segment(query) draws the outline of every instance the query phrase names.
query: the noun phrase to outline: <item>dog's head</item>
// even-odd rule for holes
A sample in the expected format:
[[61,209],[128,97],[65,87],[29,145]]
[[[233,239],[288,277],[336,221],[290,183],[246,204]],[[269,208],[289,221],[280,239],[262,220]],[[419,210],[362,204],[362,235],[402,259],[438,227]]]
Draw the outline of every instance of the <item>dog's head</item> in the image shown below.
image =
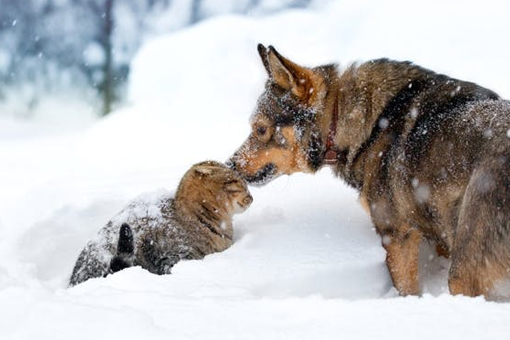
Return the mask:
[[300,66],[282,56],[271,46],[267,48],[259,43],[258,50],[263,64],[268,74],[265,90],[259,98],[251,121],[252,131],[247,139],[231,158],[228,163],[244,177],[250,184],[261,185],[283,174],[289,175],[296,172],[315,172],[321,166],[325,148],[324,117],[323,113],[325,105],[329,78],[335,66],[331,65],[315,68],[308,68]]

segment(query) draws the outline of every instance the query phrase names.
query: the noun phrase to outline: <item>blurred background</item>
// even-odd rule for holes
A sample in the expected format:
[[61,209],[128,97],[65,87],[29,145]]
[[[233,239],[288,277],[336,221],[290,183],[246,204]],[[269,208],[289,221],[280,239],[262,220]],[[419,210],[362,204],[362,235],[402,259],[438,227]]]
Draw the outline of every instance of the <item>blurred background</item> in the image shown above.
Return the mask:
[[[55,112],[55,108],[64,105],[70,109],[75,119],[90,119],[106,115],[123,104],[126,98],[126,85],[130,72],[130,63],[142,44],[151,38],[188,27],[206,19],[220,15],[231,14],[259,17],[288,9],[311,7],[315,1],[309,0],[22,0],[0,0],[0,115],[29,119],[36,117],[50,120],[52,115],[62,116]],[[62,119],[70,119],[68,112]]]

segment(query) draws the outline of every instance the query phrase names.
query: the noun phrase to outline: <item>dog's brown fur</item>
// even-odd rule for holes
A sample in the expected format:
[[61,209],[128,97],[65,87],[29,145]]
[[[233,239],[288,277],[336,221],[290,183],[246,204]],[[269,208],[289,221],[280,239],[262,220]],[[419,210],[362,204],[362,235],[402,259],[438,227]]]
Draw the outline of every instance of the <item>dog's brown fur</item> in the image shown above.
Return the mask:
[[387,265],[395,286],[402,295],[419,294],[418,273],[418,248],[423,238],[433,242],[442,255],[450,257],[449,287],[452,294],[498,296],[497,287],[510,278],[510,139],[507,132],[510,127],[510,103],[502,100],[493,92],[475,84],[450,78],[409,63],[382,59],[352,65],[341,72],[334,64],[312,68],[302,67],[281,56],[273,47],[266,48],[259,44],[259,52],[269,77],[251,121],[253,132],[229,161],[249,182],[262,184],[280,175],[298,172],[315,172],[323,166],[335,105],[339,111],[333,142],[338,155],[334,171],[350,185],[359,190],[361,203],[369,213],[387,252]]

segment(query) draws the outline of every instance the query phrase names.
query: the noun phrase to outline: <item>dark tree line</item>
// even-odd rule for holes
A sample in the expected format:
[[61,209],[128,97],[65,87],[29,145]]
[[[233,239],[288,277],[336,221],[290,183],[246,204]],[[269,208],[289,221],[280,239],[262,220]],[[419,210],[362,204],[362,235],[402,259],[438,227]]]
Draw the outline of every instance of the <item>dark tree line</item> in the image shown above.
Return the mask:
[[130,14],[131,20],[129,30],[141,34],[145,24],[143,20],[157,6],[167,7],[170,0],[22,0],[0,0],[0,60],[0,81],[0,101],[5,94],[5,89],[18,87],[31,88],[28,106],[36,105],[39,97],[53,91],[61,91],[70,86],[92,89],[100,96],[101,104],[95,107],[103,116],[110,112],[113,104],[122,97],[123,86],[129,71],[129,62],[138,47],[140,37],[131,37],[127,39],[115,39],[124,32],[118,29],[116,22],[118,14]]
[[[213,0],[15,0],[0,0],[0,102],[10,96],[20,96],[15,100],[26,101],[27,111],[34,107],[42,97],[71,87],[81,89],[97,102],[93,107],[104,116],[122,99],[124,89],[129,72],[129,65],[144,36],[150,31],[151,19],[160,12],[172,10],[174,2],[180,1],[186,4],[189,11],[181,14],[188,16],[187,24],[193,24],[214,14]],[[230,3],[232,12],[243,14],[251,13],[264,6],[264,2],[273,0],[222,0]],[[310,0],[286,0],[281,7],[304,7],[309,5]]]

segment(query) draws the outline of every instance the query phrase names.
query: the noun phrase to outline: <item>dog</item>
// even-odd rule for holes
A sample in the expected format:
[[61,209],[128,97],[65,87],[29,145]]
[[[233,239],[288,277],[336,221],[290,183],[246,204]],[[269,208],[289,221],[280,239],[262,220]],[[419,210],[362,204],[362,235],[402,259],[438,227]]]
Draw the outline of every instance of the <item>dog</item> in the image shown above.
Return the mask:
[[423,239],[437,246],[438,252],[452,260],[447,277],[450,293],[497,299],[510,282],[510,103],[502,99],[494,92],[476,84],[451,78],[408,62],[379,59],[351,65],[341,70],[336,64],[330,64],[311,68],[301,66],[284,57],[271,46],[267,48],[259,44],[258,51],[268,75],[265,90],[259,98],[251,121],[252,133],[227,162],[250,183],[262,185],[281,175],[298,172],[313,173],[329,165],[337,176],[359,191],[361,204],[370,215],[387,253],[386,263],[394,285],[401,295],[419,295],[418,262],[418,248]]
[[132,266],[139,266],[155,274],[170,274],[173,267],[179,260],[200,259],[209,254],[227,249],[233,243],[233,215],[244,212],[251,204],[253,199],[244,180],[232,170],[220,163],[212,161],[197,163],[189,169],[183,177],[174,196],[166,194],[150,200],[137,200],[130,204],[101,229],[96,239],[89,242],[79,255],[70,278],[69,285],[74,286],[91,278],[102,277]]

